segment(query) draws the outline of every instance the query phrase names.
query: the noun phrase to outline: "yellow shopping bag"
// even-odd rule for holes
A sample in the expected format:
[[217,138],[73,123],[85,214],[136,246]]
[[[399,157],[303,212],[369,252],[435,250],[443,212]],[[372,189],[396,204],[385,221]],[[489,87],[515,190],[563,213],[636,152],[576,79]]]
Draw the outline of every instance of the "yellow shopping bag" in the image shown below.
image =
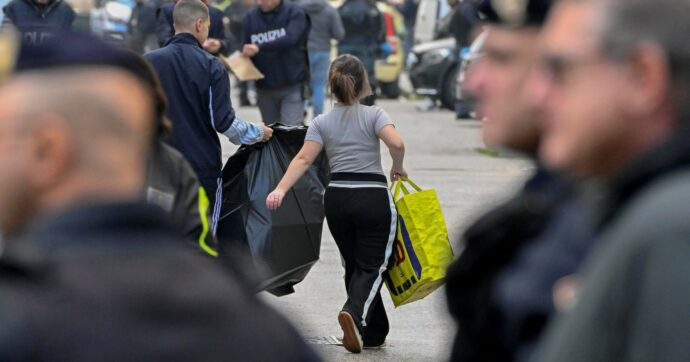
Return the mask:
[[[445,278],[446,267],[453,261],[453,255],[440,205],[435,190],[422,190],[406,177],[391,184],[391,188],[398,214],[398,228],[392,256],[392,265],[383,275],[395,306],[397,307],[423,298],[441,286]],[[402,182],[406,182],[416,191],[411,194]]]

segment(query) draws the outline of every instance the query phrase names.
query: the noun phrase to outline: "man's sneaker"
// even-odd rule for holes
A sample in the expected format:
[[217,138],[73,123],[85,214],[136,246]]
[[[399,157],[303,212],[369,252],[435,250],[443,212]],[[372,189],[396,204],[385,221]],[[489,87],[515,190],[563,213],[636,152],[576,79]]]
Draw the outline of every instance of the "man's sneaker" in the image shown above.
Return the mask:
[[349,312],[341,311],[338,316],[338,320],[344,334],[343,339],[343,346],[349,351],[353,353],[361,353],[363,344],[362,339],[355,323]]

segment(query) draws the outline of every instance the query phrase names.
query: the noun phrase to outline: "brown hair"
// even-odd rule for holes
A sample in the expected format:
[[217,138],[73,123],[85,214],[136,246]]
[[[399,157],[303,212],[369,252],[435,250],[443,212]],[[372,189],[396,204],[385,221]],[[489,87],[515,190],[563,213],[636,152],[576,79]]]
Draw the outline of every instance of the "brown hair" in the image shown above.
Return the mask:
[[345,54],[338,57],[332,62],[329,72],[329,86],[333,95],[335,95],[337,101],[346,105],[351,105],[363,98],[371,94],[371,88],[368,79],[366,69],[360,60],[354,56],[349,54]]

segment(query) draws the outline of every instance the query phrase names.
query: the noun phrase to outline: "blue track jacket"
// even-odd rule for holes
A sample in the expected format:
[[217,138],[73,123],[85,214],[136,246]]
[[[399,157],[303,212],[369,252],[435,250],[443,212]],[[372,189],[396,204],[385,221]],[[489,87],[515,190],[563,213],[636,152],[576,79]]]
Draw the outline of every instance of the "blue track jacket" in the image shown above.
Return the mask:
[[186,157],[196,172],[200,180],[218,178],[222,176],[221,148],[217,132],[224,133],[229,130],[236,117],[230,101],[230,86],[228,73],[221,62],[202,48],[198,42],[191,34],[181,33],[173,37],[166,47],[149,52],[145,56],[156,69],[169,102],[167,114],[173,124],[173,130],[167,142],[177,149]]

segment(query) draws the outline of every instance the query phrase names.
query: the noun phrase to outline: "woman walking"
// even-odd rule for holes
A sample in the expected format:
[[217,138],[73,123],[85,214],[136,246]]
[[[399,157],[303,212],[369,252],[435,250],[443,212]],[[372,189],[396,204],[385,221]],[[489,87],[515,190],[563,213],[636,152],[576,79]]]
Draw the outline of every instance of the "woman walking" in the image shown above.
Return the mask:
[[280,206],[286,193],[306,171],[322,150],[326,151],[331,166],[331,181],[324,195],[324,204],[327,222],[345,263],[345,281],[348,298],[337,318],[344,333],[343,344],[349,352],[360,353],[363,347],[379,347],[383,345],[389,330],[389,324],[380,294],[382,283],[381,274],[387,269],[396,232],[397,215],[392,197],[388,191],[386,178],[381,165],[380,140],[384,141],[390,152],[393,162],[390,174],[391,181],[407,174],[403,167],[404,143],[387,114],[380,107],[360,105],[359,100],[371,93],[366,70],[359,59],[351,55],[341,55],[331,64],[329,75],[329,85],[337,103],[332,111],[314,119],[308,130],[303,147],[293,160],[276,188],[266,199],[267,207],[273,210]]

